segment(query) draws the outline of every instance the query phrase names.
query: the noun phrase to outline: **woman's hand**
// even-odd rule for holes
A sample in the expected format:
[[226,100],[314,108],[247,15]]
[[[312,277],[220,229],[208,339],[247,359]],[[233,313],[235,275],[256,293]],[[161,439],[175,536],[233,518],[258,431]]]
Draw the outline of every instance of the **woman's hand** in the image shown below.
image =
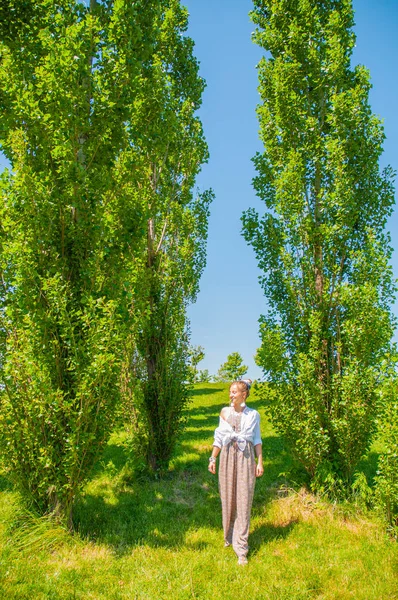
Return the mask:
[[258,463],[256,466],[256,477],[261,477],[263,475],[264,471],[264,469],[262,463]]
[[262,444],[257,444],[254,448],[255,453],[257,460],[256,468],[255,469],[255,473],[256,477],[260,477],[263,475],[264,471],[263,465],[262,450]]
[[208,468],[209,472],[215,475],[216,473],[216,463],[215,461],[213,462],[209,462],[209,464]]
[[211,457],[209,459],[209,464],[208,468],[209,472],[210,472],[215,475],[216,473],[216,461],[220,451],[219,447],[213,446],[213,449]]

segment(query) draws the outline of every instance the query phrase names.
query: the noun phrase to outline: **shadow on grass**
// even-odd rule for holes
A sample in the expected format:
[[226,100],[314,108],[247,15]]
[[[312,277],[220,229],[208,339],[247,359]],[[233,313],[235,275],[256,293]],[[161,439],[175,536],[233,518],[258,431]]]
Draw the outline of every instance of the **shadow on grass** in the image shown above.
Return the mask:
[[250,534],[250,555],[252,556],[256,554],[264,544],[266,544],[274,540],[284,539],[288,537],[298,521],[297,519],[293,519],[288,523],[284,525],[274,526],[269,524],[261,525],[253,530]]
[[223,387],[218,387],[216,388],[201,388],[193,389],[191,393],[192,396],[198,396],[214,394],[220,392],[222,392],[226,389]]
[[[105,466],[103,471],[76,504],[74,522],[77,530],[82,537],[111,545],[117,555],[123,555],[130,552],[133,547],[144,544],[153,547],[177,548],[182,546],[195,548],[207,546],[207,542],[203,540],[193,543],[186,542],[186,533],[204,526],[219,529],[221,525],[221,512],[216,479],[207,472],[206,465],[207,461],[204,455],[198,456],[198,462],[181,465],[161,479],[153,479],[143,476],[129,480],[129,472],[121,470],[107,477],[109,467]],[[102,465],[116,465],[120,451],[119,447],[109,446]]]
[[222,403],[218,403],[211,405],[207,406],[193,407],[188,408],[187,415],[190,421],[189,426],[196,425],[196,420],[194,423],[190,422],[198,416],[203,417],[208,417],[210,421],[210,419],[215,417],[219,415],[221,408],[225,405]]

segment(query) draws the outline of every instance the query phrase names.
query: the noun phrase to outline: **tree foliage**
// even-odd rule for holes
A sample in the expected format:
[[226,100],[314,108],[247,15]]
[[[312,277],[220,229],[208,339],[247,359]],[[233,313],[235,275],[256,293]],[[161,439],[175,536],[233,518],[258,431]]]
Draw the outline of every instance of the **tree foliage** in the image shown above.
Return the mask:
[[189,354],[190,356],[190,369],[192,377],[193,382],[197,382],[200,381],[199,376],[201,372],[197,368],[199,363],[205,358],[204,348],[201,346],[191,347]]
[[378,462],[378,469],[376,477],[376,504],[381,508],[385,515],[388,525],[396,536],[398,532],[398,378],[396,369],[396,365],[398,357],[395,355],[390,371],[380,387],[380,403],[378,423],[378,437],[383,448],[383,452],[380,454]]
[[167,466],[183,423],[183,410],[189,398],[189,389],[186,383],[190,380],[189,357],[189,336],[186,312],[187,304],[195,300],[200,277],[206,262],[205,248],[211,191],[195,196],[192,191],[197,173],[208,155],[200,121],[195,113],[200,106],[204,83],[198,72],[198,64],[193,54],[193,41],[182,34],[187,29],[187,10],[181,7],[179,1],[162,2],[167,7],[157,20],[158,35],[141,81],[141,90],[134,100],[137,128],[145,126],[140,144],[133,149],[134,159],[141,167],[143,175],[139,184],[140,195],[146,200],[145,221],[145,236],[142,251],[143,274],[134,302],[140,318],[130,348],[131,364],[140,371],[140,384],[131,379],[130,396],[136,407],[130,412],[143,420],[147,435],[141,436],[143,452],[149,467],[154,471],[164,470]]
[[221,365],[219,369],[216,377],[216,381],[225,382],[231,382],[236,380],[240,380],[246,373],[249,367],[243,364],[243,359],[238,352],[233,352],[227,356],[226,362]]
[[199,383],[208,383],[212,381],[212,377],[208,369],[202,369],[204,370],[199,370],[197,376],[196,381]]
[[380,173],[379,163],[384,135],[380,120],[372,114],[369,104],[369,74],[362,65],[351,69],[350,58],[355,41],[351,0],[299,0],[295,4],[285,0],[256,0],[252,18],[258,27],[253,39],[270,54],[261,59],[259,66],[261,104],[257,109],[264,152],[254,158],[257,174],[253,185],[268,209],[262,218],[251,208],[243,216],[243,231],[246,241],[253,246],[262,273],[261,281],[269,306],[268,314],[259,320],[262,343],[256,359],[274,386],[269,402],[273,422],[286,437],[318,487],[323,488],[350,477],[360,457],[366,449],[374,426],[376,394],[383,358],[389,347],[393,326],[390,308],[394,287],[389,259],[391,251],[385,225],[393,205],[393,173],[389,167]]
[[[12,167],[3,174],[1,186],[0,224],[1,317],[3,376],[0,416],[2,450],[17,484],[42,512],[53,512],[71,524],[72,502],[110,431],[119,394],[121,368],[125,374],[122,392],[129,388],[129,378],[140,376],[131,370],[132,355],[141,353],[148,368],[145,384],[149,389],[154,379],[168,382],[172,373],[185,373],[184,353],[187,342],[184,303],[196,293],[202,267],[209,195],[194,200],[190,190],[201,159],[207,154],[199,122],[193,115],[199,104],[203,82],[197,78],[195,61],[188,65],[193,43],[181,35],[187,17],[177,1],[86,3],[71,1],[10,2],[1,8],[16,15],[16,19],[0,23],[0,144]],[[182,376],[176,375],[170,393],[172,397]],[[160,347],[164,362],[151,361]],[[193,92],[182,93],[187,85]]]

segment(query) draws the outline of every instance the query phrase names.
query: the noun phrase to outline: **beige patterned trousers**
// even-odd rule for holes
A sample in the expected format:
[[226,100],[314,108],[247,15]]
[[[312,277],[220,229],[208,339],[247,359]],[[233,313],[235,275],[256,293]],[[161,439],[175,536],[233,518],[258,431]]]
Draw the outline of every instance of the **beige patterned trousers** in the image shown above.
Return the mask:
[[219,469],[219,485],[222,507],[222,517],[225,543],[232,544],[234,550],[238,557],[248,555],[248,541],[250,521],[250,516],[253,498],[255,482],[255,472],[256,466],[253,447],[252,443],[247,443],[244,451],[240,451],[235,441],[231,443],[221,449]]

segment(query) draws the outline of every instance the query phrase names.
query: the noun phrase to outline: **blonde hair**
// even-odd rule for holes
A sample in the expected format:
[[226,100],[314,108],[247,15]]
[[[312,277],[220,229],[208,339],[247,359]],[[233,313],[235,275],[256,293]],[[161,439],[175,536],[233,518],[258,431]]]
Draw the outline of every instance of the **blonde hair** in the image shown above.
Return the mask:
[[250,394],[251,380],[247,379],[249,380],[238,380],[234,381],[230,384],[229,388],[230,390],[233,385],[238,385],[241,390],[246,392],[246,399]]

